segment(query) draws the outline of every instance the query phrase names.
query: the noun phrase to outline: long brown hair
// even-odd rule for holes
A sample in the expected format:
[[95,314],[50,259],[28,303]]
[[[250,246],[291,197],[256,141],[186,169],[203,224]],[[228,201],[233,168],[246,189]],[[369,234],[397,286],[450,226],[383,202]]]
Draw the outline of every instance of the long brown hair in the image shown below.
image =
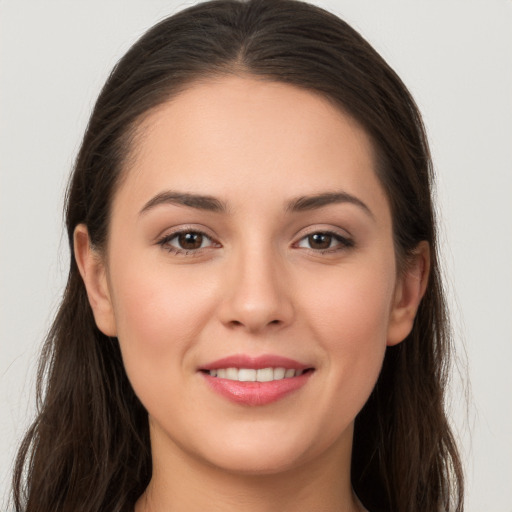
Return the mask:
[[[461,464],[443,407],[451,343],[437,255],[436,235],[431,193],[432,165],[423,124],[415,102],[397,75],[365,40],[341,19],[319,8],[294,0],[219,0],[193,6],[157,24],[144,35],[115,66],[96,103],[79,152],[69,186],[66,205],[67,232],[73,256],[73,230],[80,223],[87,224],[92,244],[101,251],[107,241],[110,207],[131,145],[137,142],[136,128],[144,115],[197,80],[219,74],[241,73],[290,84],[325,96],[359,122],[371,137],[378,157],[377,173],[391,205],[397,258],[402,268],[419,241],[430,243],[432,262],[428,287],[410,335],[403,343],[388,348],[380,377],[369,400],[356,419],[351,479],[358,497],[371,511],[430,512],[463,511],[463,484]],[[96,326],[76,264],[72,257],[62,304],[44,345],[38,375],[38,414],[20,449],[15,467],[13,500],[16,512],[113,512],[130,511],[150,480],[152,470],[147,412],[135,395],[124,370],[117,340],[106,337]]]

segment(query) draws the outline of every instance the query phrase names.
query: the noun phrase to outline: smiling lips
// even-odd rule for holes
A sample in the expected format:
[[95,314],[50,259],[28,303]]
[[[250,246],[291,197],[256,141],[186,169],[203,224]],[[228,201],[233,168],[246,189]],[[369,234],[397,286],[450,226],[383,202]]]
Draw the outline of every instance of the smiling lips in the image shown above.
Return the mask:
[[290,393],[299,389],[306,384],[314,370],[313,368],[290,359],[277,356],[267,355],[254,358],[242,355],[237,355],[221,359],[200,368],[201,372],[212,390],[235,403],[252,406],[269,404],[282,398]]

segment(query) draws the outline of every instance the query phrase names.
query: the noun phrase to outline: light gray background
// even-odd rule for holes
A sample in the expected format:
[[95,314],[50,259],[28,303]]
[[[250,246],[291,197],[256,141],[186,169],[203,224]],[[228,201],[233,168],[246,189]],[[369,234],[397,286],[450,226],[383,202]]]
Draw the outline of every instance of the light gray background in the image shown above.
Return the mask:
[[[512,145],[512,0],[329,0],[315,2],[337,13],[362,32],[395,69],[410,88],[424,115],[438,175],[438,202],[441,213],[442,246],[462,375],[454,379],[450,408],[455,428],[461,439],[467,476],[467,512],[512,512]],[[150,0],[61,0],[0,0],[0,423],[0,503],[7,492],[14,450],[33,413],[33,390],[37,352],[58,303],[67,270],[67,247],[63,235],[61,211],[64,187],[91,108],[101,86],[112,66],[142,32],[167,14],[193,2]],[[465,409],[466,363],[471,383],[470,406]]]

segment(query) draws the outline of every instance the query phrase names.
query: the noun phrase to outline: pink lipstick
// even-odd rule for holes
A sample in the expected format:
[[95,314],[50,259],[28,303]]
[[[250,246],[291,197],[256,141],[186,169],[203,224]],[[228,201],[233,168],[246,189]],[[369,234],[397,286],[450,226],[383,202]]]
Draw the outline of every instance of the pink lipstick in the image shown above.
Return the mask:
[[220,359],[205,365],[199,368],[210,388],[215,392],[235,403],[252,406],[268,404],[274,402],[303,387],[308,381],[314,370],[312,366],[284,357],[273,355],[264,355],[256,357],[252,357],[245,355],[235,355]]

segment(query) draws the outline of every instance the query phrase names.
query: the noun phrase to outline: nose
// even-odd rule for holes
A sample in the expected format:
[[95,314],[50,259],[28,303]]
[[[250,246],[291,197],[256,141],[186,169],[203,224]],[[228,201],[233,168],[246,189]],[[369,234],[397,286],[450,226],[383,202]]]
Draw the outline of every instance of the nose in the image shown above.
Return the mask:
[[219,308],[220,318],[223,324],[230,328],[242,329],[252,333],[260,333],[264,331],[278,329],[290,324],[294,315],[294,309],[291,297],[289,280],[284,265],[280,262],[279,257],[269,250],[265,251],[252,248],[248,248],[244,252],[237,255],[229,265],[229,277],[226,281],[225,295]]

